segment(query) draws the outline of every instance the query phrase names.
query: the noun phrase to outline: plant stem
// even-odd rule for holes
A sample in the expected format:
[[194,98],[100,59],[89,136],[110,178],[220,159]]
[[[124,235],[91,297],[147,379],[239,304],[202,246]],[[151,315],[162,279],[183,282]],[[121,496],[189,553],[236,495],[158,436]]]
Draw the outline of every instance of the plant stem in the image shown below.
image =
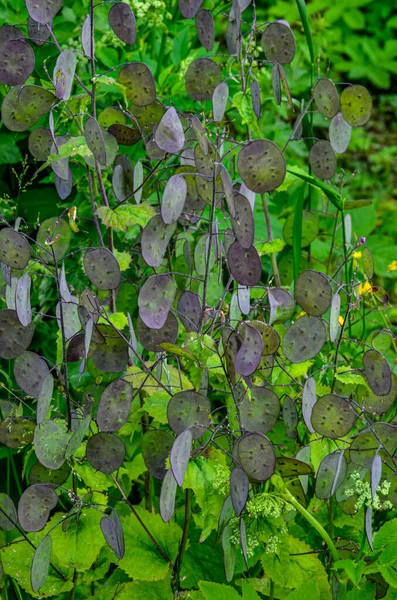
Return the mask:
[[215,168],[214,164],[213,175],[213,179],[212,184],[213,190],[211,206],[210,218],[209,223],[208,244],[206,258],[206,264],[204,280],[203,287],[203,292],[202,307],[200,323],[198,330],[201,335],[204,318],[206,307],[206,300],[208,283],[210,260],[212,247],[213,229],[213,224],[215,212],[216,197],[215,196],[215,181],[216,177]]
[[[269,243],[273,242],[273,234],[270,216],[266,199],[264,192],[261,196],[263,208],[265,216],[266,223]],[[276,257],[274,251],[271,254],[271,259],[272,267],[276,285],[277,287],[281,286],[280,278],[277,264]]]
[[178,555],[175,562],[173,579],[176,589],[178,590],[180,586],[180,573],[183,559],[187,545],[188,539],[189,527],[191,519],[191,509],[192,489],[186,489],[185,496],[185,507],[184,524],[182,536],[179,548]]
[[126,502],[132,513],[136,518],[152,542],[156,547],[163,558],[170,564],[173,569],[175,567],[166,553],[158,543],[153,536],[137,512],[132,504],[127,497],[125,493],[117,479],[113,474],[112,479],[114,483],[120,492],[122,496],[124,501]]
[[335,546],[331,538],[322,526],[296,499],[287,489],[284,492],[280,494],[280,497],[293,506],[308,522],[319,534],[327,545],[331,554],[333,560],[338,561],[340,557],[338,551]]

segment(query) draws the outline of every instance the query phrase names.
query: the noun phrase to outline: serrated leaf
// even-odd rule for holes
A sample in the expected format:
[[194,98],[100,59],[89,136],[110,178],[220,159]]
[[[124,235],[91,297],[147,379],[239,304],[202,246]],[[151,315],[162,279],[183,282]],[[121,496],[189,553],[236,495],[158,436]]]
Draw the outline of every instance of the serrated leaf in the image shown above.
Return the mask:
[[126,231],[127,227],[137,225],[144,227],[148,222],[156,213],[153,206],[145,204],[141,204],[139,205],[123,205],[115,209],[102,206],[97,209],[97,214],[105,226]]

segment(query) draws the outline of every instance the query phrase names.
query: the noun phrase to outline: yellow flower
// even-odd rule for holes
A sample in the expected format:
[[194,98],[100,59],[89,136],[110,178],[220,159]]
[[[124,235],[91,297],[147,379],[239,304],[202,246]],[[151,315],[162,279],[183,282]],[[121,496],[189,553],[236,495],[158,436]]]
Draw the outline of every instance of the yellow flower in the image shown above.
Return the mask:
[[344,318],[340,315],[338,318],[338,320],[339,326],[343,326],[344,322]]
[[387,270],[388,272],[392,272],[397,270],[397,260],[394,260],[388,265]]
[[372,285],[367,281],[365,281],[365,282],[359,285],[358,288],[358,293],[360,296],[366,294],[367,292],[370,293],[372,292]]
[[362,252],[360,251],[356,251],[353,253],[353,257],[354,261],[353,260],[354,267],[357,267],[358,265],[358,258],[359,260],[362,256]]

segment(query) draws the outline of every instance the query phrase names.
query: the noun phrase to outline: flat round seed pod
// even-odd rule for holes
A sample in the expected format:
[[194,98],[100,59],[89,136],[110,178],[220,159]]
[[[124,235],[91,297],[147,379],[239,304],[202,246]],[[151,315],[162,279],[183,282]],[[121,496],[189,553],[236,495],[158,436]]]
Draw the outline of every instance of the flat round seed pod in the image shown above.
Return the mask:
[[339,507],[345,514],[354,515],[358,512],[356,506],[358,495],[356,494],[351,495],[350,491],[352,488],[353,481],[351,475],[355,472],[359,472],[362,480],[366,474],[366,469],[361,469],[352,462],[349,462],[347,468],[347,472],[344,480],[336,492],[335,496]]
[[270,309],[269,325],[276,323],[282,323],[288,320],[293,315],[296,306],[293,298],[289,292],[282,288],[271,288],[268,292],[268,297]]
[[34,437],[34,446],[36,455],[41,464],[50,469],[58,469],[65,463],[65,452],[68,441],[68,437],[65,430],[56,422],[49,419],[42,421],[42,423],[36,426]]
[[123,379],[119,379],[114,381],[104,389],[101,395],[96,419],[99,429],[103,431],[110,432],[119,430],[124,424],[128,418],[130,412],[133,395],[133,390],[131,385]]
[[91,466],[105,474],[111,474],[119,469],[125,457],[126,450],[124,442],[116,435],[108,433],[99,433],[92,436],[88,441],[86,449],[86,457]]
[[287,359],[294,363],[302,363],[318,354],[326,341],[326,329],[322,320],[317,317],[306,315],[294,322],[288,329],[283,339],[282,346]]
[[161,205],[161,215],[164,223],[168,224],[176,223],[178,219],[182,214],[186,199],[187,193],[187,184],[185,178],[181,175],[173,175],[167,182],[163,193]]
[[339,452],[333,452],[324,457],[319,467],[316,476],[315,493],[318,499],[326,499],[331,497],[343,483],[347,473],[347,462],[345,456]]
[[3,444],[9,448],[13,448],[15,449],[23,447],[29,444],[33,439],[35,424],[33,421],[25,417],[17,417],[9,416],[0,422],[0,443]]
[[214,20],[210,11],[204,9],[200,9],[196,15],[195,22],[196,31],[201,44],[206,50],[211,51],[213,47],[214,43]]
[[[279,254],[278,262],[278,268],[280,277],[280,281],[281,285],[289,286],[294,279],[293,262],[293,257],[292,250],[288,249]],[[309,269],[309,264],[302,254],[300,260],[300,265],[299,272]]]
[[235,363],[235,368],[236,372],[243,376],[247,377],[253,374],[259,366],[261,359],[264,347],[263,339],[259,331],[249,325],[244,324],[245,326],[243,332],[243,339],[242,344],[236,356]]
[[329,336],[331,342],[335,342],[338,336],[340,329],[339,320],[340,314],[340,310],[341,300],[338,292],[333,295],[331,303],[329,322]]
[[85,352],[84,341],[85,337],[84,334],[79,334],[74,336],[70,339],[67,351],[67,355],[66,358],[67,362],[77,362],[83,359]]
[[364,246],[363,251],[363,262],[364,272],[365,276],[369,279],[372,279],[374,274],[374,261],[373,256],[369,248]]
[[63,219],[56,217],[52,217],[42,222],[37,234],[36,241],[40,248],[38,248],[41,257],[48,263],[53,263],[54,257],[58,261],[62,259],[68,250],[72,235],[72,231],[68,223]]
[[149,327],[156,329],[161,329],[165,323],[175,297],[176,291],[176,285],[174,280],[168,275],[154,275],[149,277],[140,289],[138,299],[139,315],[143,322]]
[[151,475],[160,480],[164,479],[167,470],[166,467],[166,460],[169,456],[174,439],[167,431],[157,429],[146,431],[143,436],[141,446],[143,459],[148,470]]
[[264,345],[263,354],[266,355],[274,354],[278,349],[280,345],[280,337],[277,331],[272,327],[260,321],[254,320],[249,323],[254,327],[261,333]]
[[76,57],[74,51],[66,50],[59,54],[56,63],[53,74],[53,82],[55,89],[56,96],[57,98],[65,101],[69,99],[71,94],[76,66]]
[[20,323],[16,311],[7,309],[0,311],[0,358],[12,359],[17,357],[27,349],[32,341],[34,330],[32,322],[25,326]]
[[237,444],[237,450],[238,460],[241,466],[249,478],[254,481],[265,481],[273,475],[275,470],[276,456],[272,445],[268,438],[259,433],[249,433],[240,438]]
[[355,396],[356,401],[360,403],[364,411],[369,413],[384,414],[391,408],[397,396],[397,376],[392,373],[392,383],[390,391],[388,394],[381,396],[375,395],[366,385],[358,385]]
[[162,482],[159,503],[159,509],[162,520],[166,523],[171,520],[174,513],[175,505],[175,501],[177,489],[177,483],[171,468],[167,470]]
[[55,101],[55,97],[53,93],[46,89],[33,85],[17,86],[12,88],[7,94],[3,101],[1,111],[3,123],[9,130],[17,132],[25,131],[29,129],[38,122],[41,117],[49,112]]
[[298,415],[295,403],[289,396],[285,396],[282,413],[282,414],[288,437],[293,439],[297,437],[297,433],[296,428],[298,424]]
[[[40,23],[36,21],[29,15],[28,22],[28,31],[29,39],[39,46],[43,45],[50,37],[50,32],[47,28],[45,24]],[[50,27],[52,27],[52,23],[49,23]]]
[[339,110],[339,96],[335,84],[329,78],[319,78],[314,85],[312,92],[315,103],[317,109],[325,118],[329,119],[335,116]]
[[133,12],[130,6],[123,2],[118,2],[112,6],[109,12],[108,17],[109,23],[113,31],[117,37],[127,44],[132,45],[136,42],[136,20]]
[[216,123],[222,121],[224,116],[227,105],[229,94],[229,90],[228,86],[226,82],[220,82],[216,87],[213,93],[212,99],[213,115],[213,119]]
[[133,176],[133,167],[129,158],[124,155],[118,155],[114,162],[114,167],[112,179],[112,188],[116,198],[119,201],[123,201],[132,195],[134,189]]
[[21,31],[17,27],[5,24],[0,27],[0,46],[10,40],[23,40],[25,37]]
[[254,241],[254,215],[249,200],[241,194],[234,192],[233,197],[235,213],[235,217],[231,216],[233,231],[238,241],[243,248],[248,249],[251,247]]
[[[62,312],[64,329],[65,333],[65,337],[67,340],[71,338],[80,331],[81,327],[78,310],[78,299],[76,296],[72,296],[70,302],[62,302]],[[58,301],[56,308],[56,315],[59,328],[61,329],[61,306]]]
[[[69,175],[69,158],[70,157],[66,156],[55,161],[51,163],[51,168],[56,176],[57,175],[60,179],[67,180]],[[51,155],[60,154],[59,150],[69,141],[69,136],[56,136],[54,141],[51,146]]]
[[198,101],[203,101],[212,99],[213,93],[218,84],[222,81],[222,68],[215,62],[208,58],[201,58],[195,60],[189,65],[185,75],[185,84],[187,92],[192,99]]
[[73,176],[70,167],[68,169],[68,179],[66,180],[59,178],[54,172],[54,181],[57,193],[61,200],[68,198],[72,191],[73,185]]
[[37,354],[33,352],[26,351],[16,358],[14,365],[14,376],[19,387],[27,394],[35,398],[39,398],[43,382],[49,373],[49,369],[45,360]]
[[368,350],[363,357],[363,362],[365,377],[372,391],[378,396],[385,396],[390,392],[392,384],[392,377],[390,368],[388,362],[381,353],[375,350]]
[[10,227],[4,227],[0,232],[0,262],[8,266],[13,269],[21,270],[26,267],[31,256],[31,249],[29,244],[25,237]]
[[141,236],[141,245],[142,255],[145,261],[149,266],[158,267],[161,265],[169,243],[176,229],[176,223],[168,225],[164,223],[161,215],[156,215],[150,219],[142,231]]
[[131,146],[137,143],[141,138],[141,134],[139,130],[135,127],[129,125],[121,124],[113,124],[108,128],[109,133],[115,137],[119,145],[124,145]]
[[124,370],[128,362],[128,344],[116,333],[112,327],[108,325],[101,324],[97,326],[99,332],[104,338],[104,342],[96,344],[91,343],[93,351],[91,358],[96,368],[100,371],[107,373],[119,373]]
[[187,332],[197,331],[201,321],[202,309],[200,299],[196,293],[189,291],[185,291],[180,297],[178,303],[178,315]]
[[283,456],[276,458],[276,468],[279,472],[282,477],[295,477],[307,475],[311,474],[312,470],[309,464],[295,458]]
[[256,193],[262,193],[271,191],[276,189],[283,183],[286,172],[286,164],[285,159],[281,151],[275,143],[269,140],[263,139],[248,142],[240,151],[238,157],[238,169],[245,185],[251,190]]
[[194,440],[200,438],[203,434],[211,425],[211,421],[209,416],[211,409],[210,403],[207,397],[193,390],[188,390],[177,393],[173,396],[168,403],[167,414],[169,425],[178,436],[189,427],[193,426],[191,432]]
[[309,269],[300,274],[296,280],[295,289],[295,298],[299,306],[307,313],[314,316],[321,316],[328,310],[331,304],[332,296],[332,288],[326,276],[322,273]]
[[325,180],[329,180],[333,178],[336,172],[336,165],[337,167],[336,157],[331,145],[327,140],[320,140],[315,142],[310,151],[309,156],[309,162],[314,174],[321,179]]
[[32,319],[32,313],[30,301],[31,278],[30,274],[26,272],[18,279],[17,284],[15,290],[15,308],[19,321],[22,325],[26,327],[31,323]]
[[[12,531],[15,527],[14,523],[17,523],[18,519],[16,511],[15,506],[12,500],[8,495],[4,493],[0,493],[0,508],[4,511],[0,513],[0,531]],[[9,515],[10,519],[6,517]]]
[[178,323],[176,317],[170,312],[169,312],[165,323],[162,328],[158,329],[149,328],[138,316],[137,325],[137,336],[139,341],[146,350],[153,352],[162,352],[165,350],[158,344],[165,343],[169,343],[174,344],[177,338],[178,332]]
[[109,249],[100,247],[100,248],[89,249],[85,253],[83,261],[85,273],[92,284],[100,290],[105,290],[116,289],[120,283],[121,275],[120,266],[117,259]]
[[159,101],[155,100],[152,104],[144,106],[138,106],[134,104],[130,106],[130,111],[137,120],[141,130],[145,131],[150,130],[151,134],[154,126],[157,126],[165,112],[165,108]]
[[295,38],[289,26],[279,22],[273,22],[268,25],[262,35],[261,40],[261,45],[265,53],[267,60],[277,63],[284,64],[288,64],[292,62],[296,52],[296,45]]
[[396,427],[390,424],[381,422],[371,424],[374,433],[369,429],[360,432],[354,439],[350,447],[349,452],[351,461],[355,464],[365,468],[371,469],[372,461],[380,446],[382,447],[379,453],[382,459],[388,460],[387,450],[390,454],[394,454],[397,448],[397,431]]
[[[319,221],[317,216],[313,213],[305,209],[302,213],[301,247],[304,248],[310,245],[317,237],[319,230]],[[295,213],[291,213],[286,220],[283,229],[283,236],[286,243],[293,246],[293,228],[295,216]]]
[[174,107],[170,107],[163,116],[156,129],[155,136],[155,142],[159,148],[168,153],[176,153],[183,149],[185,141],[185,137],[181,121],[175,108]]
[[104,129],[109,128],[113,125],[120,124],[127,125],[127,118],[119,107],[109,106],[99,113],[98,118],[98,122]]
[[240,516],[246,504],[248,498],[249,488],[249,480],[244,470],[237,466],[233,468],[230,474],[230,494],[232,503],[236,516]]
[[[103,140],[105,143],[106,157],[105,164],[100,164],[100,169],[107,169],[112,166],[116,158],[119,146],[115,137],[108,131],[102,131]],[[91,169],[95,169],[95,156],[90,154],[84,157],[84,161]]]
[[145,145],[146,152],[149,159],[154,161],[163,160],[165,157],[166,153],[158,147],[154,139],[148,141]]
[[227,256],[228,267],[231,274],[238,283],[243,286],[252,287],[256,285],[260,282],[262,273],[262,266],[259,254],[254,246],[252,246],[248,249],[243,248],[239,242],[235,241],[230,247]]
[[200,8],[201,4],[202,4],[202,0],[178,0],[178,4],[180,12],[184,17],[189,19],[194,18]]
[[352,127],[345,120],[342,113],[338,112],[332,119],[329,126],[329,138],[332,148],[336,154],[340,154],[344,153],[347,149],[350,142],[351,137],[352,133]]
[[45,24],[51,22],[61,8],[63,4],[63,0],[26,0],[26,6],[28,11],[31,18],[40,23]]
[[105,144],[102,132],[100,127],[96,119],[90,116],[85,122],[84,127],[84,133],[87,144],[89,148],[93,154],[96,160],[102,165],[106,165],[106,151]]
[[43,529],[49,517],[51,509],[54,509],[58,502],[58,497],[53,488],[47,485],[38,484],[28,487],[23,493],[18,504],[18,516],[20,524],[25,531],[32,532],[36,532]]
[[327,394],[319,399],[314,405],[311,417],[311,422],[312,426],[316,432],[328,438],[335,439],[344,437],[350,432],[356,420],[356,417],[349,402],[345,399],[335,394]]
[[133,104],[139,106],[146,106],[155,102],[156,98],[156,88],[153,76],[150,70],[144,63],[138,62],[132,62],[123,67],[120,71],[118,77],[119,83],[125,86],[128,100]]
[[30,133],[28,140],[29,151],[34,158],[41,161],[46,161],[51,153],[51,147],[53,142],[50,129],[42,127],[38,127]]
[[353,85],[345,88],[342,92],[340,100],[341,112],[346,122],[353,127],[359,127],[364,125],[370,120],[372,109],[372,99],[370,94],[366,88],[360,85]]
[[222,332],[222,341],[224,352],[224,357],[226,361],[226,368],[228,376],[232,383],[235,383],[235,362],[236,356],[241,346],[241,341],[233,329],[225,327]]
[[263,387],[253,387],[251,390],[252,399],[246,397],[239,407],[241,423],[243,429],[250,432],[257,432],[265,434],[273,428],[277,422],[280,412],[280,402],[278,397],[273,391],[268,388]]
[[237,295],[238,305],[240,310],[242,314],[247,315],[249,314],[251,308],[250,303],[250,289],[245,287],[239,286],[238,285]]
[[43,484],[47,484],[55,486],[60,486],[64,484],[67,480],[71,472],[71,469],[69,465],[65,464],[59,469],[55,470],[50,470],[45,467],[38,461],[32,466],[29,472],[28,477],[30,485]]
[[30,77],[34,69],[35,63],[34,53],[32,49],[25,41],[19,40],[10,40],[0,45],[0,83],[11,86],[16,86],[24,84],[26,80]]

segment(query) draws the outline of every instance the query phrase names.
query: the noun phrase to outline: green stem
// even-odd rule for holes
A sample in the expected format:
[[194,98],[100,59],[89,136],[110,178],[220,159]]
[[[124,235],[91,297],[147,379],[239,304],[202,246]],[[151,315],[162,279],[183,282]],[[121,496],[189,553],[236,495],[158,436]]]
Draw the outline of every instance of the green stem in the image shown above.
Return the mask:
[[[265,216],[266,223],[268,236],[268,241],[270,244],[273,240],[273,233],[268,206],[266,201],[265,192],[261,196],[263,208]],[[277,263],[276,258],[274,251],[271,254],[271,260],[274,277],[276,286],[280,288],[281,284]]]
[[174,581],[176,590],[178,590],[180,586],[180,573],[183,559],[187,545],[188,539],[189,528],[191,519],[192,489],[186,489],[185,496],[185,507],[184,524],[182,536],[180,544],[177,558],[175,562],[174,571]]
[[338,561],[340,559],[339,554],[331,538],[322,526],[296,499],[287,489],[284,492],[280,494],[280,497],[293,506],[308,522],[319,534],[327,545],[334,561]]

